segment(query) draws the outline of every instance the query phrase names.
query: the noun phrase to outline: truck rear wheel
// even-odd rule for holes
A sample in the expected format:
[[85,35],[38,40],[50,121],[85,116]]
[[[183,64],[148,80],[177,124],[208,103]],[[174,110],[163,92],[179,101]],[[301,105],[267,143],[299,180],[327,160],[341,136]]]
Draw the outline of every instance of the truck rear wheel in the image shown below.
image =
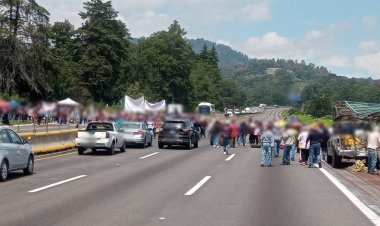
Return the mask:
[[81,147],[78,147],[78,155],[83,155],[85,151],[85,148]]
[[337,155],[336,151],[334,151],[332,158],[332,167],[335,168],[340,168],[342,164],[342,157]]

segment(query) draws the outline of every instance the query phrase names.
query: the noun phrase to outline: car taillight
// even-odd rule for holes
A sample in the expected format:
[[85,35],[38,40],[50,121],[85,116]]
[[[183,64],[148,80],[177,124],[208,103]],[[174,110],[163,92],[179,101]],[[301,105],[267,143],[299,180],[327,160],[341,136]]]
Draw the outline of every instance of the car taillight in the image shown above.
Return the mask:
[[106,138],[110,138],[110,133],[108,132],[106,132]]
[[190,133],[189,132],[189,129],[183,129],[183,133],[186,134]]
[[138,131],[133,133],[136,135],[142,135],[143,133],[143,131],[139,130]]

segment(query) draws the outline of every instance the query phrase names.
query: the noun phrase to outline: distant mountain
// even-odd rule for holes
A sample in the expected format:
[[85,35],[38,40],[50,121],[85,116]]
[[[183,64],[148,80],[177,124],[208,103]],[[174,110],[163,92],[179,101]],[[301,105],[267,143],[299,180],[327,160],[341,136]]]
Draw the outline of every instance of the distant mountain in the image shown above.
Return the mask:
[[244,65],[248,63],[249,59],[246,55],[242,53],[232,49],[232,48],[226,45],[220,44],[206,40],[202,39],[188,39],[189,43],[191,44],[193,49],[196,53],[200,53],[203,48],[204,44],[205,46],[205,43],[210,50],[214,45],[216,49],[218,54],[219,62],[219,67],[222,68],[227,68],[236,66],[240,65]]
[[329,72],[325,67],[312,64],[307,64],[303,61],[299,62],[291,60],[277,59],[250,59],[246,65],[227,68],[222,70],[222,77],[225,79],[230,79],[236,82],[239,88],[244,92],[246,97],[244,101],[248,106],[255,105],[259,103],[276,104],[290,104],[290,101],[296,102],[309,100],[314,97],[328,97],[332,100],[348,100],[378,103],[380,100],[380,88],[377,86],[380,82],[369,78],[349,78],[342,76],[338,76]]

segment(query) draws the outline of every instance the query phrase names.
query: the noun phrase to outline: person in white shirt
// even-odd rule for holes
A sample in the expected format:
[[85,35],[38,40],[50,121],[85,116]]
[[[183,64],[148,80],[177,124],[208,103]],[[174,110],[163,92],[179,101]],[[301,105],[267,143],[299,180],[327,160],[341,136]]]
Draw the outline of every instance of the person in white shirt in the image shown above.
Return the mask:
[[380,146],[380,128],[379,126],[375,126],[372,131],[372,132],[369,133],[368,138],[367,151],[368,149],[368,172],[369,174],[373,174],[376,172],[377,154],[377,150]]
[[299,135],[297,139],[298,139],[299,144],[298,146],[301,151],[301,159],[302,165],[306,165],[306,163],[308,160],[308,156],[310,144],[310,142],[307,142],[307,140],[309,132],[307,126],[306,128],[305,126]]

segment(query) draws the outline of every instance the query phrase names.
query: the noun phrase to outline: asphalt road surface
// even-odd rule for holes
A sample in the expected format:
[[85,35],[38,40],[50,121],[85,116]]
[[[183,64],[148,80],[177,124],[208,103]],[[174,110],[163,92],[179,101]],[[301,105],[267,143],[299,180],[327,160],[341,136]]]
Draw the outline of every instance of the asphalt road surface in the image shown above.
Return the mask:
[[[126,153],[122,153],[111,156],[101,153],[79,156],[74,153],[67,153],[62,156],[41,157],[36,163],[35,175],[25,177],[17,173],[12,173],[9,181],[0,184],[0,226],[18,226],[27,225],[45,226],[57,225],[124,225],[214,226],[289,225],[335,225],[356,226],[373,224],[328,179],[318,168],[308,169],[296,163],[290,166],[282,166],[279,159],[275,159],[273,168],[260,168],[260,150],[244,147],[232,149],[229,156],[222,155],[222,149],[208,147],[208,141],[203,140],[198,149],[188,150],[179,148],[159,150],[156,141],[153,147],[145,149],[129,148]],[[277,113],[275,109],[256,117],[269,119]]]

